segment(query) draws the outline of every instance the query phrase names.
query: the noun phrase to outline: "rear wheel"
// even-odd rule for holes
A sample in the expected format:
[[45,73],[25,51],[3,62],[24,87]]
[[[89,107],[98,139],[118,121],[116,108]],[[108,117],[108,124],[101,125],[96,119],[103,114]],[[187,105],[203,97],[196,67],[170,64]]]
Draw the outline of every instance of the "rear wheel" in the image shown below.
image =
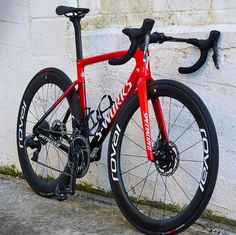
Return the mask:
[[[73,127],[72,114],[75,120],[80,117],[80,114],[78,98],[75,89],[70,93],[52,112],[42,123],[39,128],[43,129],[44,138],[40,138],[40,136],[34,133],[33,129],[35,125],[39,120],[71,84],[70,79],[60,70],[53,68],[49,68],[41,71],[32,79],[23,96],[19,110],[17,126],[17,144],[20,163],[24,176],[31,187],[38,193],[47,197],[54,196],[56,188],[58,184],[62,186],[67,187],[69,183],[69,170],[67,165],[68,159],[68,153],[58,148],[56,144],[57,141],[63,144],[69,148],[69,141],[73,131]],[[28,147],[36,144],[37,148]],[[51,139],[53,141],[48,141],[47,137]],[[35,154],[38,149],[39,153]]]
[[[110,182],[114,197],[122,212],[133,225],[142,231],[148,234],[161,234],[165,233],[172,234],[182,231],[191,225],[201,214],[207,205],[213,192],[216,180],[218,168],[218,145],[216,133],[214,125],[206,106],[194,92],[186,86],[174,81],[164,80],[158,80],[147,86],[150,117],[150,121],[152,140],[152,147],[155,158],[154,162],[148,161],[146,154],[140,110],[137,94],[134,94],[127,102],[121,111],[111,133],[108,154],[108,169]],[[158,97],[161,102],[168,132],[168,141],[162,140],[156,119],[151,100]]]

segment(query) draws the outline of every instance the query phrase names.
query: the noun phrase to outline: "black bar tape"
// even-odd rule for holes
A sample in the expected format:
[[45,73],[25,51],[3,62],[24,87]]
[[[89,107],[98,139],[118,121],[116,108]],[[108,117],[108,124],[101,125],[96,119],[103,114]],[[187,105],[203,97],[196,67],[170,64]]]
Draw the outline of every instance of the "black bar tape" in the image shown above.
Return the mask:
[[195,72],[204,64],[207,58],[208,52],[208,50],[201,50],[201,55],[198,61],[193,65],[189,67],[181,67],[178,69],[179,73],[183,74],[187,74]]
[[120,65],[124,64],[130,60],[133,56],[137,48],[136,42],[135,44],[133,41],[133,44],[132,42],[128,51],[127,54],[126,53],[123,57],[115,58],[110,59],[108,62],[110,65]]

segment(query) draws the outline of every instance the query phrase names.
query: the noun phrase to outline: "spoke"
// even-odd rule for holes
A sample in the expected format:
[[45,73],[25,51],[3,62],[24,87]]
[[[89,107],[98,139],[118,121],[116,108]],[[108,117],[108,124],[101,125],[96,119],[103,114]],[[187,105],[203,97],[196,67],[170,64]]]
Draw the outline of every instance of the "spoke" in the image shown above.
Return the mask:
[[69,124],[67,123],[72,122],[73,119],[72,118],[70,119],[65,123]]
[[175,139],[174,143],[176,143],[178,139],[180,139],[186,132],[196,121],[195,119],[188,127],[185,131],[180,134],[182,135],[178,135],[180,136],[176,139]]
[[[154,197],[156,189],[157,181],[158,177],[158,173],[157,171],[156,178],[154,188],[154,189],[152,197],[152,202],[154,202]],[[149,214],[149,218],[150,218],[152,207],[151,205],[150,207]]]
[[[51,116],[48,122],[51,123],[51,121],[53,117],[58,110],[61,105],[62,105],[63,101],[64,100],[62,100],[59,105],[55,108],[55,111],[54,109],[50,115],[51,115]],[[55,103],[58,99],[60,95],[61,89],[60,91],[60,87],[58,92],[56,95],[56,84],[55,86],[55,91],[54,95],[55,93],[54,98],[55,99],[53,103]]]
[[[51,145],[48,145],[48,149],[46,145],[45,144],[46,149],[48,162],[50,167],[51,167],[51,163],[48,155],[49,155],[49,150]],[[53,177],[53,173],[51,168],[52,177]]]
[[[44,166],[48,166],[46,165],[47,157],[47,156],[46,156],[44,164]],[[45,168],[43,168],[42,177],[44,177],[44,174]],[[45,146],[45,148],[46,148],[46,147]],[[46,150],[45,149],[45,151],[46,151]],[[38,161],[37,160],[37,162],[38,162]]]
[[101,165],[107,168],[107,164],[105,164],[100,162],[96,162],[96,164]]
[[27,122],[34,124],[36,124],[36,122],[31,121],[27,120]]
[[123,172],[122,175],[128,173],[128,172],[137,168],[147,163],[148,162],[150,161],[148,160],[144,162],[145,163],[139,164],[139,165],[132,168],[127,171]]
[[44,92],[44,84],[42,87],[42,91],[43,101],[44,107],[43,105],[43,110],[45,110],[46,112],[45,105]]
[[33,113],[29,108],[29,111],[37,121],[39,120]]
[[32,135],[32,132],[26,132],[27,135]]
[[169,191],[167,187],[167,175],[165,178],[165,182],[162,176],[160,174],[161,178],[161,179],[165,186],[164,201],[164,213],[163,217],[164,219],[166,208],[166,192],[167,192],[172,203],[174,206],[174,202]]
[[28,158],[29,157],[35,152],[31,152],[32,153],[28,154]]
[[[57,148],[58,150],[64,154],[68,154],[68,153],[59,148]],[[68,142],[67,141],[67,143],[68,143]],[[69,148],[69,147],[68,146],[68,148]]]
[[147,158],[147,156],[136,155],[126,154],[119,154],[123,156],[134,157],[143,158]]
[[46,113],[46,109],[45,111],[44,108],[42,100],[39,95],[38,92],[38,90],[36,94],[38,95],[38,99],[39,99],[43,109],[43,112]]
[[48,97],[49,84],[47,84],[47,91],[46,100],[45,111],[47,109]]
[[164,201],[164,212],[163,219],[165,217],[166,207],[166,192],[167,192],[172,203],[174,206],[174,202],[168,189],[167,184],[167,177],[166,175],[165,180],[164,182],[162,175],[161,178],[165,186],[165,190]]
[[179,164],[180,169],[181,169],[185,172],[199,184],[200,182],[186,170],[181,166]]
[[181,186],[177,181],[173,175],[172,176],[172,177],[176,183],[183,192],[190,202],[191,202],[191,200],[187,194]]
[[37,114],[37,109],[35,107],[34,101],[32,101],[32,104],[35,111],[36,117],[37,115],[37,121],[39,119],[38,112]]
[[[68,110],[66,111],[65,112],[60,119],[61,122],[63,122],[64,118],[66,115]],[[68,119],[67,122],[65,123],[68,123]],[[68,118],[69,118],[69,117],[68,116]],[[62,121],[62,119],[63,119],[63,120]]]
[[[55,111],[54,109],[50,115],[51,115],[51,116],[49,120],[49,122],[50,124],[53,117],[58,110],[62,104],[63,101],[61,101],[61,102],[55,109]],[[56,118],[55,117],[55,119],[56,119]]]
[[65,170],[66,167],[61,159],[61,157],[57,148],[53,145],[54,149],[55,149],[59,160],[61,161],[62,165],[64,168]]
[[139,128],[141,131],[142,132],[143,132],[143,128],[138,124],[136,120],[132,117],[131,119],[132,119]]
[[[138,124],[136,120],[132,117],[131,119],[132,119],[139,128],[143,134],[143,128]],[[154,143],[155,142],[152,138],[152,142]]]
[[183,109],[181,109],[176,118],[172,124],[169,130],[169,134],[170,132],[170,131],[176,122],[182,112],[185,107],[184,104],[182,108]]
[[125,135],[123,136],[125,137],[133,143],[139,147],[146,152],[146,150],[141,146],[134,141],[130,139],[130,138]]
[[[97,165],[100,165],[107,168],[107,164],[105,164],[101,162],[96,162]],[[127,174],[130,175],[136,178],[137,178],[137,175],[130,173]],[[122,172],[121,172],[122,174],[124,173]],[[148,179],[148,181],[149,181],[149,180]]]
[[[55,114],[55,119],[57,119],[57,111]],[[55,94],[56,96],[56,90],[57,88],[55,84],[55,86]],[[58,95],[57,99],[55,96],[55,101],[60,97]],[[60,89],[58,89],[59,91],[60,93]],[[58,92],[57,94],[59,94]],[[61,103],[62,105],[62,102]]]
[[144,187],[145,187],[146,181],[149,175],[149,174],[151,167],[152,162],[150,162],[150,165],[147,173],[145,178],[144,183],[142,187],[141,191],[136,204],[136,207],[138,207],[138,203],[142,195]]
[[165,186],[164,199],[164,209],[163,218],[165,218],[166,206],[166,190],[167,192],[166,188],[167,190],[166,182],[167,184],[166,180],[167,182],[167,177],[165,177],[165,183],[164,181],[162,175],[161,178]]
[[192,162],[199,162],[203,163],[203,159],[202,161],[198,160],[191,160],[185,159],[181,160],[180,158],[180,161],[185,162],[183,161]]
[[65,175],[70,176],[72,176],[70,174],[63,171],[61,171],[55,168],[49,166],[41,162],[39,162],[37,161],[38,164],[46,167],[50,169]]
[[179,155],[186,151],[190,149],[199,143],[203,141],[201,140],[198,141],[185,149],[179,153]]
[[[141,183],[146,179],[144,178],[132,187],[131,188],[128,192],[127,190],[127,194]],[[156,170],[155,168],[148,176],[148,177],[153,174]]]
[[170,199],[171,199],[172,204],[174,205],[174,202],[169,191],[167,187],[167,176],[166,178],[166,189]]

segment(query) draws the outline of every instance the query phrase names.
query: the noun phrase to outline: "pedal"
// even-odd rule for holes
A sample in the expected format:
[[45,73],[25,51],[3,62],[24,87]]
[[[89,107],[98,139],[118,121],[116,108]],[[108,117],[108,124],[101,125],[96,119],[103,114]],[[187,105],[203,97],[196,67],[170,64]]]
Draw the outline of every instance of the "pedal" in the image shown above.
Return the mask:
[[55,192],[56,197],[57,195],[57,200],[59,201],[63,201],[68,199],[68,194],[71,194],[72,192],[71,190],[67,188],[63,190],[60,190],[59,188],[59,184],[57,184]]
[[37,162],[38,160],[39,155],[38,157],[39,154],[39,150],[37,150],[33,153],[33,157],[31,159],[32,161]]
[[63,201],[68,199],[67,193],[59,192],[58,191],[57,198],[58,201]]

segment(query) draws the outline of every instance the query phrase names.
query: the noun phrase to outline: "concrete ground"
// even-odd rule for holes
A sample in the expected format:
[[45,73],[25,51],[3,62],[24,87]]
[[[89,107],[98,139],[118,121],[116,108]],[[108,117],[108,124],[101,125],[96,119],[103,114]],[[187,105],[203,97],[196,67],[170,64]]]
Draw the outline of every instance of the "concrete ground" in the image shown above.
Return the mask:
[[[14,178],[3,175],[0,175],[0,234],[22,234],[26,235],[35,234],[58,234],[68,235],[66,234],[81,235],[89,234],[114,235],[130,235],[141,234],[129,224],[120,212],[115,203],[112,199],[99,196],[79,191],[78,190],[74,196],[70,196],[68,201],[60,202],[55,199],[46,199],[35,194],[30,188],[24,180]],[[200,220],[189,229],[181,234],[187,235],[198,234],[210,234],[231,235],[235,234],[232,229],[226,227],[219,224],[215,224]]]

